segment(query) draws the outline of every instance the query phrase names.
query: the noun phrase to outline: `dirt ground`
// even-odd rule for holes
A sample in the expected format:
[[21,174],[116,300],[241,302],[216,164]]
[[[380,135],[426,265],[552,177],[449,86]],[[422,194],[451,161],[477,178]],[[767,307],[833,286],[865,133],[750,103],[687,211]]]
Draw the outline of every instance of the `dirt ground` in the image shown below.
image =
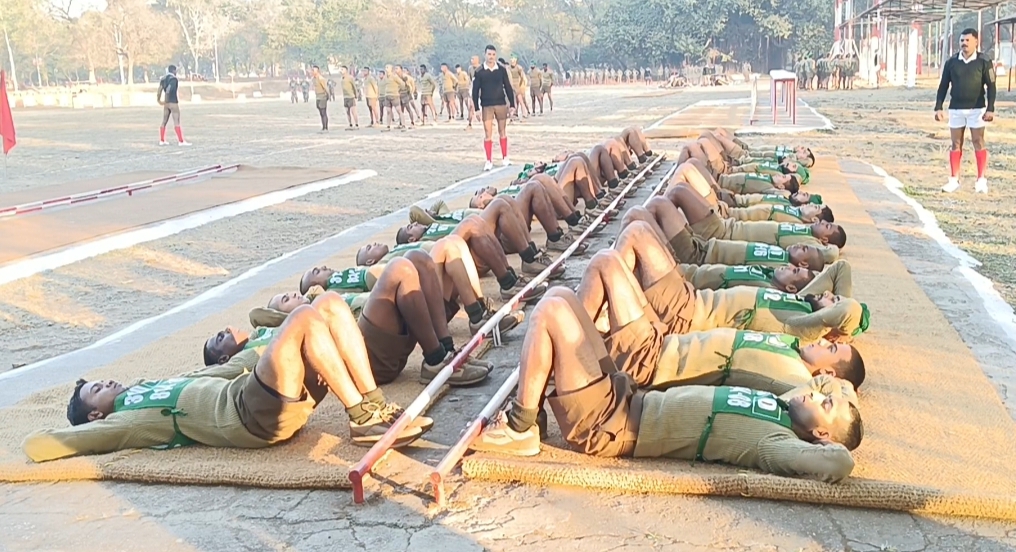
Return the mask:
[[[742,499],[625,495],[466,482],[453,493],[448,511],[434,510],[418,485],[403,486],[406,471],[431,465],[441,450],[389,458],[366,506],[354,506],[347,491],[273,491],[217,487],[184,487],[89,483],[0,486],[0,552],[30,550],[120,551],[146,546],[165,551],[469,550],[598,551],[616,550],[859,551],[1016,551],[1016,525]],[[187,168],[215,162],[317,166],[340,165],[374,169],[380,176],[211,224],[165,239],[92,259],[0,288],[0,366],[43,358],[87,344],[138,319],[160,313],[256,265],[347,227],[410,204],[454,181],[477,173],[482,161],[477,133],[464,132],[456,125],[396,134],[334,132],[326,136],[316,134],[315,114],[307,104],[261,103],[185,106],[185,124],[194,148],[158,150],[151,140],[157,115],[150,110],[16,113],[26,140],[37,139],[36,147],[24,147],[7,189],[141,169]],[[585,147],[626,123],[648,124],[714,92],[639,97],[644,88],[560,91],[560,108],[552,115],[516,128],[513,158],[519,163],[548,158],[561,149]],[[430,436],[437,444],[451,444],[466,418],[476,412],[508,372],[500,369],[490,383],[473,389],[457,390],[428,412],[441,422]],[[872,214],[877,224],[913,231],[893,246],[906,263],[919,262],[933,244],[921,238],[908,208],[898,201]],[[964,281],[948,271],[924,269],[939,276],[921,284],[931,296],[957,298]],[[947,315],[970,318],[969,331],[990,332],[975,302]],[[582,262],[575,260],[568,272],[581,274]],[[665,142],[654,149],[676,148],[678,142]],[[76,160],[65,154],[76,147],[82,152]],[[605,245],[610,229],[593,246]],[[833,139],[817,134],[807,142]],[[895,199],[878,196],[885,206]]]
[[976,171],[972,146],[966,142],[961,175],[962,189],[953,195],[939,192],[948,177],[948,153],[951,143],[947,123],[933,121],[936,80],[924,80],[914,90],[896,89],[806,92],[800,96],[836,124],[836,131],[828,134],[809,134],[804,140],[818,149],[844,157],[858,159],[880,166],[905,185],[905,191],[936,215],[942,228],[955,244],[983,263],[982,273],[997,283],[998,290],[1011,305],[1016,306],[1016,148],[1016,93],[1006,92],[1002,81],[996,106],[996,121],[989,125],[986,135],[989,153],[988,177],[991,191],[986,195],[973,193]]

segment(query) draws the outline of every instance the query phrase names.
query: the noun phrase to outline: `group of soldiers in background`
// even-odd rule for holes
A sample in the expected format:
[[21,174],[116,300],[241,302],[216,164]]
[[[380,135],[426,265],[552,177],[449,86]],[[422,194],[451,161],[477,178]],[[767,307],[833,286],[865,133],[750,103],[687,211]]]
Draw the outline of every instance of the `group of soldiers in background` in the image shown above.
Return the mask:
[[[480,122],[480,111],[473,105],[472,84],[475,73],[481,66],[480,57],[474,55],[467,66],[442,64],[432,69],[422,64],[417,67],[386,65],[383,69],[342,67],[336,81],[313,70],[304,75],[292,76],[289,81],[291,103],[299,103],[300,96],[308,103],[313,88],[322,120],[322,131],[328,131],[327,102],[341,99],[350,131],[360,128],[355,106],[360,102],[365,103],[369,116],[369,127],[386,125],[390,129],[394,121],[401,131],[429,122],[433,124],[447,112],[447,121],[465,120],[470,129],[474,121]],[[517,98],[518,108],[514,119],[543,114],[545,102],[549,104],[549,110],[553,111],[552,87],[562,80],[548,64],[530,64],[528,70],[513,56],[510,63],[500,58],[498,63],[507,68]]]
[[807,90],[820,89],[852,89],[854,79],[859,69],[859,61],[856,55],[827,55],[815,60],[809,53],[797,59],[794,65],[794,71],[797,76],[799,89]]

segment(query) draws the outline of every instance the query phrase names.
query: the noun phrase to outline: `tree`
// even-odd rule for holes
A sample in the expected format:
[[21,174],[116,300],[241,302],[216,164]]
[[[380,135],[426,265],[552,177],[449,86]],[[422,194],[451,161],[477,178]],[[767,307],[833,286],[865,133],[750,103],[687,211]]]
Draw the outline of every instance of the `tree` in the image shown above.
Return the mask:
[[165,62],[176,48],[177,42],[176,36],[163,33],[164,29],[171,27],[172,22],[166,15],[152,10],[145,0],[110,0],[104,13],[106,24],[106,30],[114,51],[117,55],[122,84],[134,85],[134,69],[136,64]]

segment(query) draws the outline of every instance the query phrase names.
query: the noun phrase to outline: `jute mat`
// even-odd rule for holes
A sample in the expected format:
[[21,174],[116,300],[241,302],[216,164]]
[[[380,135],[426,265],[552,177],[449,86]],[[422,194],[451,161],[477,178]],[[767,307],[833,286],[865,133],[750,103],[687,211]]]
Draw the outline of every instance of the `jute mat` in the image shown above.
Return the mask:
[[1008,415],[995,390],[959,336],[909,274],[899,258],[893,253],[848,185],[834,157],[820,158],[809,190],[821,193],[847,231],[848,243],[842,254],[852,263],[856,297],[868,303],[872,313],[872,328],[855,343],[865,359],[868,377],[860,392],[866,437],[855,455],[856,467],[851,478],[842,484],[832,485],[676,460],[602,460],[566,451],[560,438],[552,439],[542,454],[529,460],[477,454],[464,460],[463,471],[469,478],[540,485],[560,485],[627,492],[644,492],[751,497],[938,514],[1016,520],[1016,425]]
[[[347,468],[359,460],[368,449],[351,445],[348,439],[348,419],[341,404],[333,397],[327,397],[312,416],[308,425],[288,443],[262,450],[220,449],[196,446],[167,451],[137,450],[33,464],[21,451],[21,441],[35,429],[67,427],[66,408],[72,389],[68,384],[31,395],[13,407],[0,410],[0,482],[28,482],[84,480],[108,480],[157,483],[227,485],[272,488],[347,488]],[[249,309],[265,305],[274,294],[297,290],[302,271],[281,282],[264,289],[234,307],[214,314],[189,327],[166,336],[150,345],[111,364],[83,375],[87,379],[112,378],[125,383],[137,378],[163,378],[199,368],[202,363],[201,347],[207,337],[229,324],[246,329]],[[406,407],[424,388],[418,381],[422,356],[418,351],[410,359],[406,369],[396,382],[382,387],[387,398]],[[322,261],[335,268],[353,266],[357,245]],[[470,338],[467,321],[462,312],[450,325],[456,344],[463,344]],[[367,240],[393,244],[397,226],[393,225]],[[482,284],[490,295],[497,288],[491,277],[487,277]]]

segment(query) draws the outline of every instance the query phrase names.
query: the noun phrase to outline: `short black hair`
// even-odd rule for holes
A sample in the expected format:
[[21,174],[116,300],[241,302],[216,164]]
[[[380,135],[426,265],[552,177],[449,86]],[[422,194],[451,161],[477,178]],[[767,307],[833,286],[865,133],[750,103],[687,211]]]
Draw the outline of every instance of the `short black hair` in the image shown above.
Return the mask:
[[485,46],[485,52],[488,51],[497,51],[495,46],[491,44],[489,44]]
[[819,218],[830,223],[835,222],[834,216],[829,206],[823,206],[820,212]]
[[973,28],[968,28],[963,30],[960,34],[961,36],[968,35],[973,37],[977,40],[979,38],[979,34],[977,30]]
[[843,379],[850,382],[856,390],[860,387],[865,380],[866,375],[865,364],[858,350],[852,345],[848,345],[851,351],[851,358],[838,364],[835,368],[836,373],[836,377]]
[[857,449],[861,443],[864,433],[863,422],[859,410],[851,403],[849,407],[850,413],[850,424],[835,440],[851,451]]
[[409,243],[409,237],[408,232],[404,226],[398,229],[396,237],[396,243],[400,245],[403,244]]
[[80,391],[87,382],[85,379],[80,379],[76,382],[74,390],[67,407],[67,416],[68,420],[72,426],[78,426],[89,422],[88,416],[91,412],[80,396]]
[[423,71],[426,72],[427,70],[427,66],[424,64],[420,64],[419,68]]
[[212,366],[218,364],[218,358],[212,350],[208,346],[209,341],[207,339],[202,347],[204,366]]
[[790,174],[787,184],[783,188],[793,194],[797,193],[800,189],[800,181],[799,177],[795,174]]
[[341,68],[346,70],[347,72],[348,70],[348,66],[344,65],[342,66],[341,67]]
[[810,148],[806,148],[808,153],[807,157],[811,160],[812,165],[810,166],[814,166],[816,159],[811,149]]
[[828,239],[830,244],[834,245],[841,249],[844,249],[847,239],[845,231],[842,226],[837,225],[833,230]]
[[315,69],[319,69],[321,68],[317,65],[313,65],[312,68]]
[[449,67],[447,63],[440,63],[441,67]]
[[455,67],[456,69],[460,69],[461,67],[461,65],[460,64],[456,64]]
[[169,73],[171,73],[175,74],[177,70],[177,66],[170,64],[167,69]]

